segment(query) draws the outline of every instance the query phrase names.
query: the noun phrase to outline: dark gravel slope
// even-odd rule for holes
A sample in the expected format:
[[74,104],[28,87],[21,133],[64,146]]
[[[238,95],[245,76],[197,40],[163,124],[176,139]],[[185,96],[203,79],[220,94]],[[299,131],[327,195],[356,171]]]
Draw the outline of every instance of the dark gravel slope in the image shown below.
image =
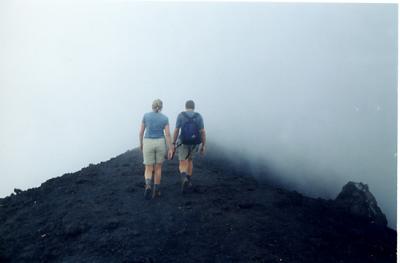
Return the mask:
[[221,154],[200,159],[195,165],[194,190],[182,197],[181,193],[176,160],[165,163],[162,184],[162,198],[145,202],[143,198],[143,170],[141,154],[138,150],[132,150],[105,162],[85,168],[78,172],[51,179],[40,186],[0,200],[0,262],[294,262],[363,262],[396,262],[396,231],[374,225],[346,214],[334,208],[333,201],[311,198],[255,181],[238,167],[234,168]]

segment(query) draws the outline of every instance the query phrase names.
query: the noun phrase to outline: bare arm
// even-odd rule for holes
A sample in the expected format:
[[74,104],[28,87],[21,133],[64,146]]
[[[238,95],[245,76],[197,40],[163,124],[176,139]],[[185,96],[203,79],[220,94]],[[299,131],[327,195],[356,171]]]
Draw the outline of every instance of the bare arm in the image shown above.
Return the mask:
[[164,127],[164,131],[167,144],[169,149],[172,149],[171,138],[170,129],[168,124]]
[[145,128],[144,123],[142,122],[140,127],[139,136],[140,145],[140,149],[143,150],[143,140]]
[[171,160],[173,156],[173,147],[171,143],[171,137],[169,125],[168,124],[164,127],[164,131],[167,145],[168,145],[168,159]]
[[204,128],[200,130],[201,136],[202,145],[200,149],[201,154],[203,154],[203,156],[205,152],[206,138],[206,132]]
[[205,129],[202,129],[200,130],[201,136],[202,145],[205,146],[206,142],[206,133]]
[[173,139],[173,144],[176,145],[176,142],[178,138],[179,132],[179,128],[175,128],[174,130]]

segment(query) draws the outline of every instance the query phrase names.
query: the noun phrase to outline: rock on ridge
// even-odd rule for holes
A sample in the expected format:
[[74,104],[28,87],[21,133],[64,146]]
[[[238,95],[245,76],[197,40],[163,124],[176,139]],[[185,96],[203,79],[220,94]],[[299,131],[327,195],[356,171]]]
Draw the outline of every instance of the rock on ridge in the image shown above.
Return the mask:
[[343,188],[335,200],[336,205],[340,208],[344,209],[351,214],[365,219],[372,223],[383,226],[387,226],[387,221],[386,217],[382,212],[377,203],[376,199],[370,191],[368,185],[360,182],[359,183],[350,181]]

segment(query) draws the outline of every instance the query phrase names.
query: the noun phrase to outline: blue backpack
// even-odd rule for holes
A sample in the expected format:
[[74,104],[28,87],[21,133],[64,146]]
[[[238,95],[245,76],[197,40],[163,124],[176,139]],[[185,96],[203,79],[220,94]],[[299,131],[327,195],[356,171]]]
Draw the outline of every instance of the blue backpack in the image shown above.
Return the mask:
[[193,117],[190,117],[186,112],[182,112],[182,114],[186,119],[186,120],[181,128],[181,132],[180,137],[181,143],[187,145],[197,145],[201,143],[201,138],[199,130],[199,128],[196,121],[194,120],[198,117],[198,113],[194,113]]

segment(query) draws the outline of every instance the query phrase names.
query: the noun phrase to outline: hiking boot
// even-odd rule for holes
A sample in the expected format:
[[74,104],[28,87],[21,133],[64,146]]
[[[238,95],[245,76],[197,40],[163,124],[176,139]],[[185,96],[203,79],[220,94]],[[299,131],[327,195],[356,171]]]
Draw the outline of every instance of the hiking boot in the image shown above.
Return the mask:
[[151,198],[151,187],[148,185],[145,186],[144,197],[147,201],[148,200]]
[[161,193],[159,189],[155,190],[157,189],[154,189],[152,197],[153,199],[156,198],[157,198],[161,197]]
[[188,183],[187,184],[187,188],[190,189],[193,187],[192,183],[191,176],[189,176],[187,177]]
[[187,177],[185,177],[182,179],[181,190],[182,194],[183,194],[185,193],[187,188],[188,188],[189,183],[190,183]]

